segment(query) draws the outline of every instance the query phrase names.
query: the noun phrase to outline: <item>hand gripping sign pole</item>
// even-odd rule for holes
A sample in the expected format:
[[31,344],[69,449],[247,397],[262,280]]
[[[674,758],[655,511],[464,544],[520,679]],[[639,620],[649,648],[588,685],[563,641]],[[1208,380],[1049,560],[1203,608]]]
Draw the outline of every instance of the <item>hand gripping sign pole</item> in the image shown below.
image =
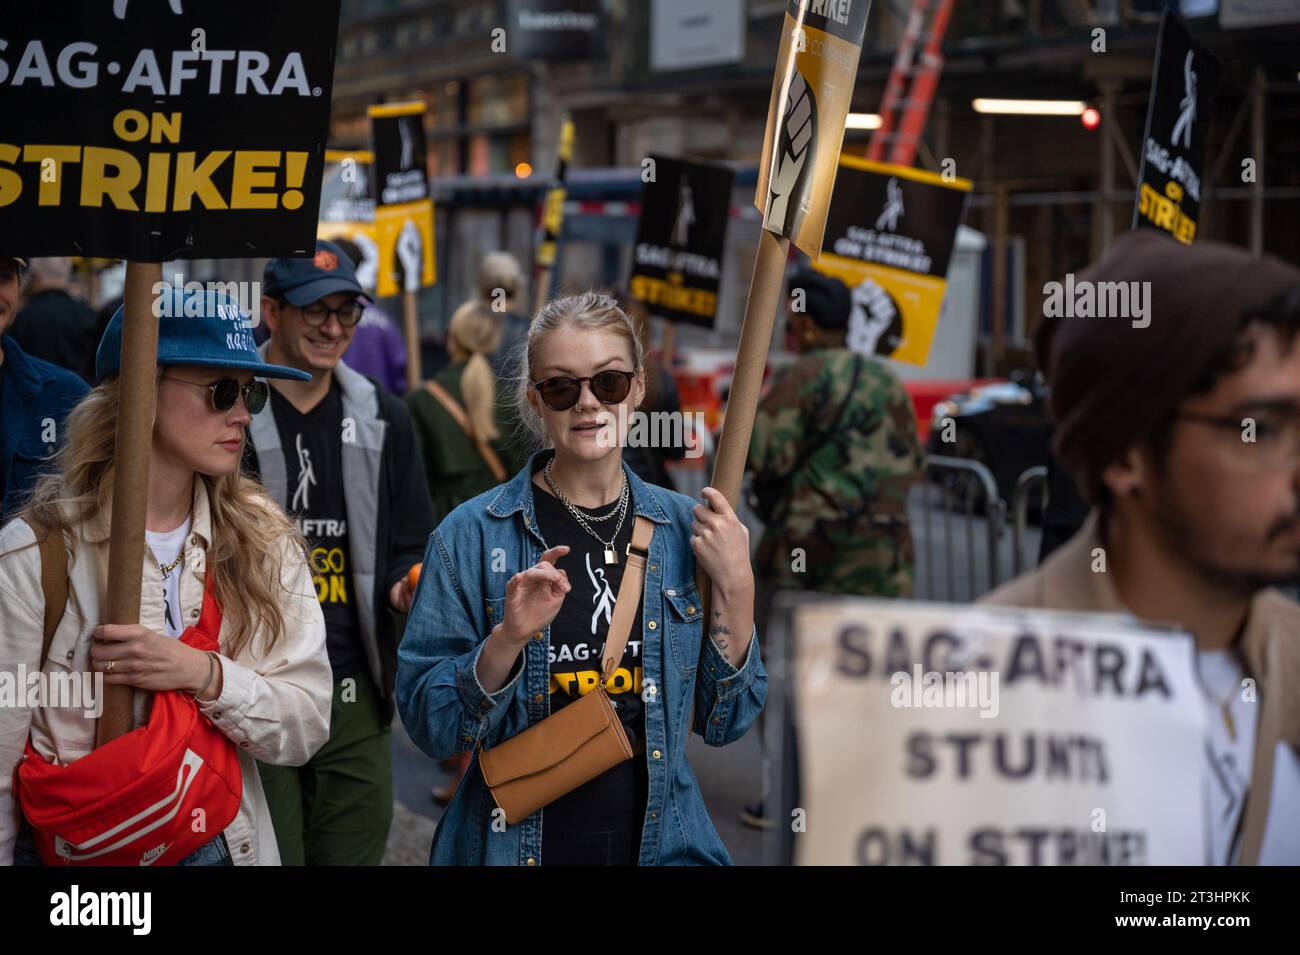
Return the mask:
[[[848,0],[835,4],[810,4],[808,0],[790,0],[784,19],[755,201],[763,221],[712,482],[734,508],[737,504],[790,242],[815,259],[820,252],[870,0]],[[711,603],[708,577],[698,568],[697,586],[707,622]],[[826,14],[812,12],[809,7],[826,8]]]
[[[151,262],[127,262],[124,292],[124,316],[118,417],[115,442],[115,468],[106,592],[108,624],[139,624],[146,513],[148,499],[150,450],[156,407],[156,383],[158,324],[151,305],[156,284],[162,281],[162,264]],[[125,685],[104,684],[102,712],[97,723],[97,747],[133,729],[133,687]]]

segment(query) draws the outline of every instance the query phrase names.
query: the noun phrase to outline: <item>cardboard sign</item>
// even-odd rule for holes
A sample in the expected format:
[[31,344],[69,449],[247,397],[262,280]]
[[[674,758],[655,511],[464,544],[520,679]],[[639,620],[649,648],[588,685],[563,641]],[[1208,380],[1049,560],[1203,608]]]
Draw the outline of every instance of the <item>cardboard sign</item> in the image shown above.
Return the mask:
[[1193,41],[1182,20],[1166,11],[1161,21],[1132,227],[1149,227],[1166,231],[1185,244],[1190,244],[1196,235],[1202,186],[1201,181],[1212,100],[1221,72],[1221,64]]
[[430,285],[436,281],[434,246],[433,204],[428,187],[424,122],[425,104],[420,102],[370,106],[374,163],[374,236],[378,259],[376,294],[383,298]]
[[314,246],[324,148],[328,125],[340,0],[285,0],[273,4],[244,0],[213,4],[100,0],[83,4],[28,3],[6,4],[0,53],[0,199],[0,253],[45,256],[69,254],[156,262],[166,259],[309,255]]
[[812,258],[819,256],[871,0],[790,0],[784,19],[754,204],[763,216],[763,228],[789,239]]
[[802,826],[792,837],[799,864],[1054,865],[1199,865],[1204,863],[1205,702],[1196,678],[1192,636],[1142,625],[1128,617],[844,598],[802,603],[791,610],[796,649],[793,674],[799,754]]
[[853,306],[846,345],[862,353],[922,365],[926,364],[942,307],[949,262],[972,183],[964,179],[944,180],[941,176],[914,168],[881,163],[843,155],[828,215],[823,253],[813,267],[844,282],[851,289]]
[[731,168],[653,156],[655,179],[644,184],[637,242],[634,247],[630,291],[632,296],[648,304],[651,313],[671,321],[681,321],[711,329],[716,318],[718,294],[734,173]]

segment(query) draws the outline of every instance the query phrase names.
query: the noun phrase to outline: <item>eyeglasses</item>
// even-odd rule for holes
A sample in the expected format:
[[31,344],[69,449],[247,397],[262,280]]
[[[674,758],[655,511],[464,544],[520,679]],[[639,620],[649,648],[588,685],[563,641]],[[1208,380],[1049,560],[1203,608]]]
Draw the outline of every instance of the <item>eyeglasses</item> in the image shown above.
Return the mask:
[[1290,466],[1300,462],[1300,409],[1289,410],[1262,410],[1253,414],[1219,416],[1185,411],[1176,412],[1175,418],[1197,422],[1237,432],[1240,457],[1262,469],[1273,470]]
[[565,411],[571,409],[580,399],[582,382],[589,382],[593,395],[604,404],[617,404],[626,398],[636,373],[619,370],[606,370],[591,376],[576,378],[568,376],[556,376],[531,384],[547,407],[555,411]]
[[337,316],[340,325],[345,328],[354,327],[360,320],[365,307],[359,302],[355,300],[332,310],[319,302],[305,307],[298,307],[308,325],[313,328],[318,328],[327,322],[330,316]]
[[266,381],[255,379],[246,384],[242,384],[234,378],[221,378],[207,384],[165,375],[164,378],[197,387],[206,388],[209,392],[209,403],[213,410],[219,412],[229,411],[242,393],[245,406],[250,414],[257,414],[264,408],[269,397],[269,387]]

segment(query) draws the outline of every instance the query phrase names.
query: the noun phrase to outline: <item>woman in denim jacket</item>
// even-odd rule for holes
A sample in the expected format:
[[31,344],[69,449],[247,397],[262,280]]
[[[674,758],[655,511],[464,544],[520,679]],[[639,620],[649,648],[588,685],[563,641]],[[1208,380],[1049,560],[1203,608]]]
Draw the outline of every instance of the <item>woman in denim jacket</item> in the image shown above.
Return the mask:
[[[746,529],[719,492],[705,488],[705,504],[642,481],[621,462],[630,414],[645,396],[643,352],[627,317],[609,297],[591,292],[551,302],[533,321],[522,360],[519,405],[524,420],[547,443],[511,481],[458,506],[433,533],[398,658],[397,699],[403,723],[417,745],[435,759],[500,744],[593,688],[634,518],[643,515],[654,525],[642,596],[621,665],[605,683],[634,748],[634,757],[512,826],[497,809],[475,760],[437,828],[430,864],[730,864],[731,859],[713,827],[685,751],[692,730],[714,747],[742,737],[763,706],[767,683],[753,624],[754,587]],[[709,637],[695,581],[697,559],[713,583]]]

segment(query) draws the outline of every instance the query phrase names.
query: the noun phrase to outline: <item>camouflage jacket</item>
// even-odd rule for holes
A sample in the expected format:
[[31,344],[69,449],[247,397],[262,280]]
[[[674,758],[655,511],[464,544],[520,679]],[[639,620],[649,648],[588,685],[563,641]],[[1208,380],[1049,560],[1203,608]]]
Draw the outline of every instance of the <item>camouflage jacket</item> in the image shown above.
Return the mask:
[[811,351],[777,376],[757,412],[748,459],[757,509],[766,526],[756,560],[758,578],[771,586],[828,592],[886,596],[910,596],[914,569],[914,553],[907,513],[908,490],[921,474],[925,461],[911,400],[894,374],[882,363],[844,348]]

